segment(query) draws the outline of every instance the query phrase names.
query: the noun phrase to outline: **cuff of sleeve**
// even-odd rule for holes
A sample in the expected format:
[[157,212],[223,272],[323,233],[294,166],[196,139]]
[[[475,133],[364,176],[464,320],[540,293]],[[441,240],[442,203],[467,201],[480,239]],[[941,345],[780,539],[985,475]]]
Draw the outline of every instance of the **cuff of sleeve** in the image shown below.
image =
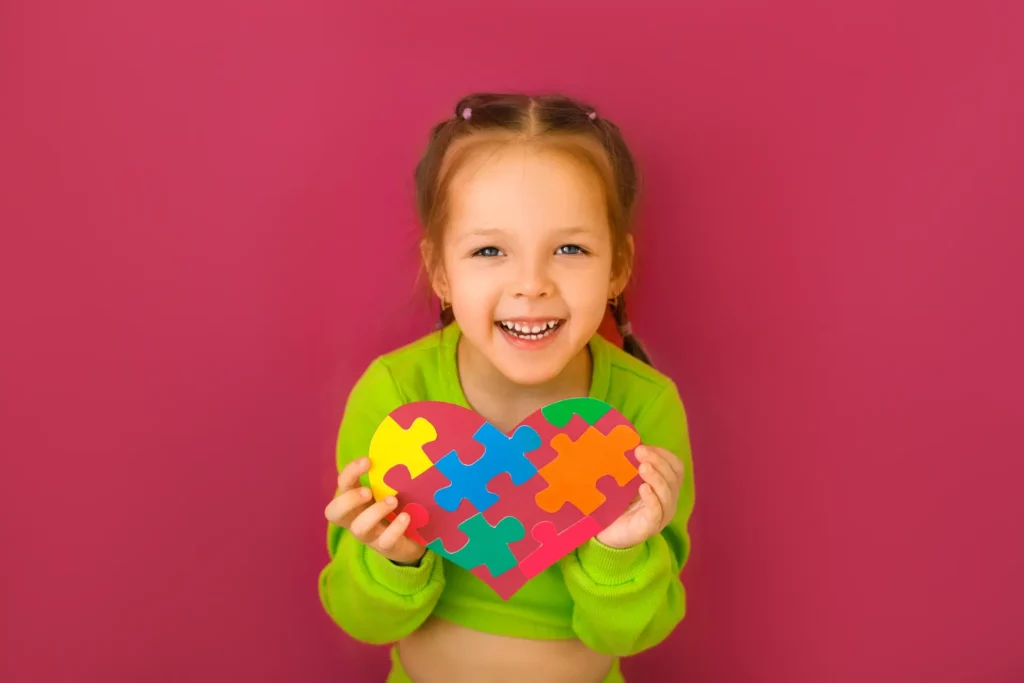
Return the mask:
[[436,556],[430,550],[425,553],[418,566],[406,566],[396,565],[379,553],[369,548],[364,546],[364,560],[368,573],[372,579],[386,588],[399,595],[408,596],[414,595],[426,587],[433,572]]
[[650,540],[631,548],[619,549],[609,547],[592,538],[578,548],[576,552],[580,566],[595,583],[605,585],[616,585],[626,583],[638,575],[650,556]]

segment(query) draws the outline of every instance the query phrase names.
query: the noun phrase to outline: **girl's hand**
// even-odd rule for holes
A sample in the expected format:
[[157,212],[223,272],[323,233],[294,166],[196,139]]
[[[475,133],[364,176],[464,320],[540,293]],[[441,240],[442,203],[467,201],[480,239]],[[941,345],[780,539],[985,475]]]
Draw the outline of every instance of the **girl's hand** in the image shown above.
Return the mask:
[[362,458],[346,465],[338,476],[338,495],[325,507],[325,516],[329,522],[346,529],[357,539],[396,564],[405,565],[416,565],[426,552],[426,548],[403,535],[411,519],[407,513],[400,514],[389,525],[384,522],[385,517],[393,512],[398,503],[393,495],[382,501],[373,502],[370,489],[359,485],[359,477],[370,468],[369,458]]
[[639,496],[620,517],[596,536],[597,541],[611,548],[625,549],[642,543],[665,528],[675,515],[679,493],[684,475],[683,463],[677,456],[662,448],[646,446],[638,446],[635,454],[640,462],[639,473],[644,482],[640,487]]

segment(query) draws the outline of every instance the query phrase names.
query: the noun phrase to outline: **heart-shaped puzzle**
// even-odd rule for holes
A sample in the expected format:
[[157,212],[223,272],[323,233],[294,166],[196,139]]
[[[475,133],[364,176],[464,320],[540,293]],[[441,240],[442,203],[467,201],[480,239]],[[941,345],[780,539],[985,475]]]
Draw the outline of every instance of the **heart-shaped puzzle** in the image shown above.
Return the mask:
[[551,404],[531,415],[507,435],[473,411],[454,404],[428,401],[405,404],[383,420],[371,440],[369,482],[376,500],[395,494],[399,510],[412,517],[406,536],[475,574],[507,601],[524,584],[618,519],[637,495],[641,484],[634,450],[640,443],[639,435],[627,419],[605,402],[590,398],[574,398]]

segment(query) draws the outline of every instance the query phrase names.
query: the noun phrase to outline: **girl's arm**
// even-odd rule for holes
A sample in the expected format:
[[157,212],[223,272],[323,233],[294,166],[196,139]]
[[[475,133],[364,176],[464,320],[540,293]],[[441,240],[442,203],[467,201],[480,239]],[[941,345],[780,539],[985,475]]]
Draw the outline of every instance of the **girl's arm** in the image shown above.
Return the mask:
[[[444,587],[443,563],[435,554],[428,550],[418,565],[413,567],[397,565],[354,538],[348,531],[329,523],[327,537],[328,551],[331,559],[319,576],[319,595],[325,610],[342,629],[355,639],[372,644],[385,644],[401,640],[417,629],[431,613]],[[407,402],[396,386],[387,367],[378,359],[371,364],[352,390],[347,402],[337,440],[337,465],[339,473],[349,462],[367,455],[370,439],[380,423],[391,411]],[[362,486],[370,485],[365,473],[360,479]]]
[[593,538],[561,561],[567,587],[574,600],[572,624],[577,636],[595,651],[620,656],[634,655],[659,643],[669,635],[685,614],[685,591],[679,575],[689,555],[690,543],[688,523],[694,504],[694,490],[687,422],[683,406],[674,384],[665,387],[634,424],[646,445],[667,449],[683,461],[684,472],[675,515],[662,532],[631,548],[613,550]]

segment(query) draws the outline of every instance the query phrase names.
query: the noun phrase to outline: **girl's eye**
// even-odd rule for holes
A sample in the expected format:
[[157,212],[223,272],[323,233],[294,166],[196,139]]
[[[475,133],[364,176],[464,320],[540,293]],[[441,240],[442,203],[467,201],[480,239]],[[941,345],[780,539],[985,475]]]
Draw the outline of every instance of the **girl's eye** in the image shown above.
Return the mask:
[[579,255],[586,254],[586,252],[583,248],[578,245],[572,244],[564,245],[558,248],[557,253],[569,255]]
[[502,255],[499,248],[495,247],[489,246],[479,249],[473,253],[474,256],[494,257]]

